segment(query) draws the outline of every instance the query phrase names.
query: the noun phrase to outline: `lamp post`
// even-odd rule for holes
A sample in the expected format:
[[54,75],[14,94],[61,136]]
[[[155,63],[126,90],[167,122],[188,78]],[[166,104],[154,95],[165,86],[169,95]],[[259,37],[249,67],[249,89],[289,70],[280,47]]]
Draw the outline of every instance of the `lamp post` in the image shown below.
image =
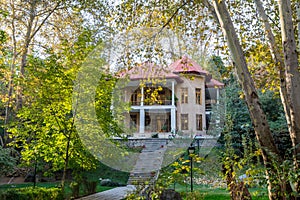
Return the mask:
[[199,157],[200,155],[200,139],[201,141],[201,145],[203,141],[203,139],[202,135],[197,135],[193,138],[197,141],[197,148]]
[[190,179],[191,183],[190,181],[191,185],[191,192],[193,192],[193,161],[192,154],[196,153],[195,152],[195,147],[191,145],[191,146],[188,147],[188,153],[190,160],[190,164],[191,170],[190,177],[191,181]]
[[35,155],[35,159],[34,172],[34,177],[33,181],[34,185],[33,188],[35,188],[36,184],[37,170],[37,159]]

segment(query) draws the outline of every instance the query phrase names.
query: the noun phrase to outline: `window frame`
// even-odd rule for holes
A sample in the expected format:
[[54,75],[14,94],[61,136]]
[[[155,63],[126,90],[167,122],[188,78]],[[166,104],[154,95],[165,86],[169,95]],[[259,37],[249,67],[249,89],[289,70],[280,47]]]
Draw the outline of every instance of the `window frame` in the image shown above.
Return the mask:
[[201,114],[196,114],[196,130],[199,131],[203,131],[203,115]]
[[202,105],[202,89],[200,88],[195,88],[195,100],[196,104]]
[[181,103],[184,104],[188,104],[188,88],[187,87],[183,87],[182,89],[181,87]]
[[188,114],[181,114],[181,130],[188,130],[189,127],[189,123]]

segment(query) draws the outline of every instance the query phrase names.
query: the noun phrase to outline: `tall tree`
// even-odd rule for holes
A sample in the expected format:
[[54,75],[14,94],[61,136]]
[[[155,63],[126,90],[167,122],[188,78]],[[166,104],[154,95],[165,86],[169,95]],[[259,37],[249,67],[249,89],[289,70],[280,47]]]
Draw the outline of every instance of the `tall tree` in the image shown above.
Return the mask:
[[13,139],[13,144],[20,149],[23,162],[29,164],[32,162],[44,162],[51,166],[51,171],[63,170],[62,185],[63,190],[68,168],[78,168],[89,169],[95,166],[95,158],[85,151],[76,130],[75,124],[76,110],[72,110],[72,102],[73,82],[80,66],[87,54],[94,48],[90,43],[92,34],[88,31],[84,31],[78,38],[74,46],[70,48],[66,42],[64,51],[59,54],[53,52],[49,52],[50,56],[43,59],[32,56],[28,58],[26,86],[23,91],[26,98],[23,107],[19,111],[13,127],[9,130]]
[[[284,59],[285,71],[285,75],[288,99],[288,103],[290,108],[289,112],[286,114],[290,114],[290,124],[289,129],[295,153],[295,166],[296,170],[299,169],[300,155],[300,108],[300,96],[299,92],[300,82],[300,77],[298,57],[297,48],[296,50],[297,45],[294,33],[294,28],[292,14],[293,14],[290,0],[280,0],[278,2],[280,14],[281,33],[282,37],[282,43]],[[300,192],[300,182],[298,182],[296,186],[297,191]]]
[[[225,1],[214,1],[213,6],[216,12],[224,34],[226,38],[237,73],[239,79],[243,89],[254,126],[257,138],[264,151],[263,152],[264,161],[266,166],[270,166],[271,158],[270,151],[274,156],[275,154],[280,163],[281,158],[278,153],[277,147],[275,145],[268,125],[266,122],[264,112],[261,110],[259,101],[256,101],[257,96],[255,90],[254,83],[249,74],[247,63],[237,35],[230,16]],[[286,85],[282,83],[281,87],[283,96],[283,103],[285,107],[288,122],[291,122],[290,127],[290,134],[295,150],[295,169],[298,170],[297,158],[298,144],[296,133],[297,133],[299,123],[293,120],[298,117],[291,113],[299,109],[299,94],[296,94],[295,90],[299,84],[298,58],[296,51],[296,43],[293,31],[292,22],[292,13],[290,1],[280,1],[279,6],[282,31],[283,51],[285,62],[285,77],[281,74],[282,82],[287,82]],[[268,181],[269,198],[274,199],[285,198],[285,194],[289,187],[289,183],[285,183],[274,191],[273,183],[270,178]],[[281,59],[274,43],[272,43],[272,35],[268,35],[271,45],[271,49],[278,55],[274,56],[278,63]],[[299,188],[296,180],[296,191],[298,192]],[[261,16],[264,17],[260,6],[259,7]],[[271,174],[277,172],[266,171],[267,175],[271,172]],[[257,5],[261,2],[256,1]],[[260,121],[255,121],[260,118]],[[271,143],[265,141],[271,141]]]
[[[5,105],[5,124],[6,126],[14,115],[15,111],[22,107],[24,98],[23,91],[25,86],[27,60],[29,55],[39,55],[48,56],[47,50],[51,49],[56,52],[62,51],[59,46],[67,40],[70,46],[75,42],[79,35],[88,27],[92,27],[99,30],[94,34],[95,39],[104,34],[104,28],[100,30],[99,24],[103,25],[103,21],[100,17],[105,15],[105,10],[103,5],[104,1],[72,1],[66,0],[40,1],[38,0],[18,1],[5,0],[0,3],[0,10],[7,15],[5,18],[0,18],[1,22],[1,29],[5,30],[8,40],[6,45],[9,46],[10,56],[7,56],[5,61],[9,67],[9,73],[7,91]],[[7,132],[3,138],[7,138]]]

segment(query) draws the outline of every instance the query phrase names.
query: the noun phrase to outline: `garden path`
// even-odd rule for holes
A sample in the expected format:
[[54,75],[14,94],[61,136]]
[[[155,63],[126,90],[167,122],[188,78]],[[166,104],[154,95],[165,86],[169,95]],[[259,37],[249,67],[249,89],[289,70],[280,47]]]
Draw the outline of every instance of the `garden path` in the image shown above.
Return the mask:
[[128,186],[114,188],[109,190],[107,190],[103,192],[101,192],[84,197],[83,197],[78,200],[120,200],[125,198],[128,194],[133,192],[135,191],[135,187],[132,185],[126,185]]

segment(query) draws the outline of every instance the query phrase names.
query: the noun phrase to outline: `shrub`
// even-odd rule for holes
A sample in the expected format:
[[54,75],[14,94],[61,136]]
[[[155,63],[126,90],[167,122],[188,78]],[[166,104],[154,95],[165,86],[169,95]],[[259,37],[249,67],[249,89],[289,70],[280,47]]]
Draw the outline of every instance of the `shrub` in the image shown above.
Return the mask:
[[154,138],[159,138],[159,137],[158,133],[153,134],[151,137]]
[[80,185],[76,182],[72,182],[70,185],[70,186],[72,193],[72,197],[76,198],[79,197]]
[[48,200],[64,200],[62,192],[60,188],[30,188],[32,187],[28,188],[12,189],[11,189],[3,191],[0,194],[0,199],[3,200],[12,200],[10,199],[17,200],[41,200],[39,199]]
[[15,150],[11,148],[2,148],[1,144],[0,146],[0,176],[5,175],[13,170],[13,169],[16,164],[16,158],[12,157],[11,154],[14,153]]
[[194,191],[192,192],[185,192],[181,193],[181,196],[184,197],[185,200],[200,200],[204,199],[204,194],[200,193],[200,191]]
[[85,181],[84,184],[84,190],[86,194],[91,194],[96,193],[96,190],[98,182],[96,181]]

